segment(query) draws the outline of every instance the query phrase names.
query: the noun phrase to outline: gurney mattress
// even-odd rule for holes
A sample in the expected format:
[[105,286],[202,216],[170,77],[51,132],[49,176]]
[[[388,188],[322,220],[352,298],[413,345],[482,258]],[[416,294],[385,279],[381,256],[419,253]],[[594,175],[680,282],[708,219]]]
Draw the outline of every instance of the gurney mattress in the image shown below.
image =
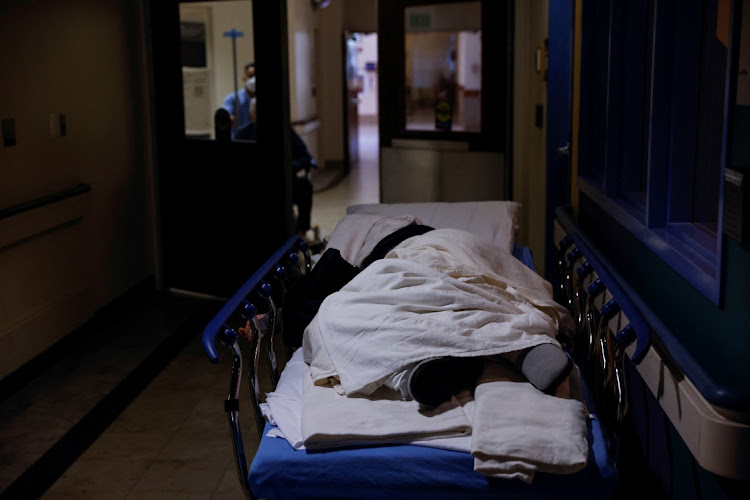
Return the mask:
[[[607,452],[606,443],[598,419],[588,419],[589,462],[584,469],[574,474],[537,474],[532,485],[516,480],[495,479],[473,471],[474,458],[467,453],[413,445],[388,445],[350,448],[320,452],[305,450],[294,450],[284,438],[263,437],[249,472],[251,488],[258,497],[279,500],[294,500],[322,498],[389,499],[520,499],[557,499],[612,498],[616,484],[615,471]],[[272,426],[267,423],[264,436]]]

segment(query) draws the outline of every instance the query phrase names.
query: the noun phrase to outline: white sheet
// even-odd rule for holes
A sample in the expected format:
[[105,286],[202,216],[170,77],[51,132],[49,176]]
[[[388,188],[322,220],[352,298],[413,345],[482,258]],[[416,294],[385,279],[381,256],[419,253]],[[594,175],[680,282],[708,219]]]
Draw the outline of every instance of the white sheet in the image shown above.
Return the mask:
[[[303,403],[303,386],[311,380],[308,365],[303,361],[302,350],[298,349],[293,354],[283,370],[276,390],[266,395],[266,403],[261,404],[263,415],[273,424],[277,426],[269,432],[266,436],[286,439],[295,450],[305,449],[302,427]],[[436,438],[430,435],[425,439],[411,439],[403,437],[390,441],[471,453],[471,434],[462,428],[460,436]],[[464,420],[470,422],[473,417],[475,402],[467,390],[455,397],[464,414]],[[453,415],[457,422],[464,424],[458,415]],[[328,417],[322,417],[320,422],[328,422]],[[338,412],[337,408],[329,408],[333,413]],[[340,402],[347,398],[338,398]],[[313,426],[309,432],[315,432]],[[330,432],[323,429],[324,433]]]
[[325,386],[332,377],[340,381],[340,391],[348,395],[373,393],[388,378],[422,360],[441,356],[486,356],[523,349],[544,343],[558,344],[553,338],[561,324],[570,325],[571,320],[566,310],[552,300],[550,285],[511,255],[487,241],[464,231],[443,229],[408,239],[380,260],[373,263],[338,292],[327,297],[305,332],[303,343],[305,359],[310,365],[314,382]]
[[266,402],[260,405],[264,416],[272,423],[278,427],[278,432],[272,432],[271,437],[284,437],[295,450],[304,449],[304,440],[301,432],[303,377],[309,377],[309,369],[303,358],[301,349],[297,349],[284,367],[275,391],[266,394]]
[[303,376],[303,389],[301,425],[304,444],[307,449],[320,449],[343,446],[409,442],[415,440],[431,440],[447,437],[470,436],[472,427],[461,406],[455,398],[428,412],[420,411],[418,402],[402,400],[398,392],[382,387],[369,396],[357,395],[350,397],[339,395],[332,387],[314,385],[310,376]]

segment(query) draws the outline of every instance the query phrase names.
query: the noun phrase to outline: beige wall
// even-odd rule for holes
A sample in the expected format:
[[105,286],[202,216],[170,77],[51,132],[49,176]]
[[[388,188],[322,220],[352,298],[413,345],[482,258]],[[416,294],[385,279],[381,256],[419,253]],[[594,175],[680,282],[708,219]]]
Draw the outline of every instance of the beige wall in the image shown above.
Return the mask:
[[343,30],[344,0],[332,0],[331,4],[325,8],[317,11],[318,21],[318,39],[316,44],[317,56],[317,94],[318,114],[320,121],[320,136],[319,141],[320,149],[318,163],[322,165],[330,161],[343,161],[344,157],[343,98],[343,80],[342,37]]
[[[154,272],[153,209],[153,190],[145,106],[146,78],[142,68],[144,43],[134,3],[121,0],[20,1],[8,0],[0,1],[0,47],[12,48],[3,52],[3,76],[0,80],[0,117],[16,119],[17,147],[0,147],[0,208],[5,208],[84,183],[92,185],[89,195],[0,220],[0,378],[6,375],[89,318],[91,314]],[[67,137],[51,137],[50,113],[65,113],[67,120]]]
[[218,108],[227,94],[234,91],[234,65],[231,39],[222,35],[233,28],[244,33],[243,37],[236,39],[238,88],[241,89],[242,83],[240,79],[244,70],[244,65],[255,60],[255,52],[253,34],[252,2],[247,0],[238,0],[236,1],[222,1],[211,6],[211,37],[207,42],[215,77],[215,99],[217,99],[216,108]]
[[317,19],[309,0],[287,0],[289,53],[290,105],[290,117],[291,121],[307,120],[315,116],[317,112],[316,100],[314,95],[316,71],[315,36],[317,24]]
[[[533,252],[535,264],[540,274],[544,275],[544,246],[545,200],[546,192],[544,180],[546,176],[546,120],[547,86],[535,69],[535,56],[537,47],[543,44],[548,32],[548,0],[530,0],[515,3],[515,28],[513,106],[513,199],[522,204],[519,221],[520,230],[518,237],[519,243],[528,245]],[[536,128],[535,123],[535,104],[545,105],[545,128]]]
[[346,0],[345,4],[344,21],[344,28],[352,32],[377,32],[378,26],[378,0]]
[[287,0],[289,56],[290,121],[301,123],[295,126],[296,131],[306,144],[310,152],[316,160],[320,162],[320,151],[319,142],[320,122],[318,116],[317,95],[317,55],[316,50],[317,16],[309,0]]

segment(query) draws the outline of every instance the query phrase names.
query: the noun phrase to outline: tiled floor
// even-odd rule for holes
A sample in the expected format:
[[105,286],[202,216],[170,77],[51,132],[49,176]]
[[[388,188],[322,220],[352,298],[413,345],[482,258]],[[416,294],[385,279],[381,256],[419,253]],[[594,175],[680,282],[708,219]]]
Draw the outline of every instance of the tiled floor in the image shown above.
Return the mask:
[[[146,283],[98,314],[66,340],[65,357],[51,357],[42,365],[36,366],[35,378],[0,403],[0,498],[30,498],[29,492],[41,492],[70,461],[70,457],[84,450],[112,420],[115,413],[128,404],[150,379],[152,373],[171,359],[181,346],[179,338],[173,339],[172,333],[182,333],[181,328],[202,305],[194,299],[153,292],[153,283]],[[157,347],[172,339],[167,349]]]
[[346,207],[353,204],[366,203],[377,203],[379,199],[379,142],[377,124],[364,123],[360,124],[359,135],[360,161],[351,170],[348,176],[334,187],[326,191],[313,195],[312,225],[320,225],[320,234],[324,237],[331,233],[339,219],[345,215]]
[[[140,395],[42,497],[46,499],[71,498],[126,499],[195,499],[242,498],[233,463],[232,448],[223,407],[229,376],[228,356],[224,356],[218,365],[209,364],[201,348],[198,336],[193,341]],[[258,445],[251,414],[242,414],[246,445],[249,453]],[[199,331],[203,325],[194,325]]]
[[[228,499],[244,498],[237,477],[223,403],[228,388],[230,359],[225,349],[218,365],[208,363],[200,344],[200,332],[205,324],[196,322],[181,330],[190,340],[184,350],[156,377],[59,478],[43,495],[44,499]],[[328,236],[350,204],[379,202],[377,125],[363,124],[360,130],[360,161],[340,183],[328,190],[314,195],[312,222],[319,225],[321,236]],[[24,428],[21,418],[16,423],[15,432],[3,426],[19,444],[13,460],[3,460],[6,464],[15,461],[20,468],[33,462],[38,453],[27,453],[29,439],[54,440],[55,436],[46,437],[56,428],[58,416],[43,409],[38,412],[49,417],[38,424],[45,430]],[[56,397],[82,400],[82,407],[90,398],[90,378],[65,383]],[[251,412],[243,411],[241,418],[247,456],[251,458],[258,441]],[[102,356],[104,364],[100,369],[104,379],[111,369],[106,360],[123,358],[118,354]],[[14,403],[17,407],[43,404],[44,397]],[[3,489],[14,476],[4,468],[0,473]],[[246,380],[243,376],[244,401],[249,398]],[[12,453],[5,444],[6,436],[0,436],[3,441],[3,454]],[[74,420],[83,410],[79,410],[69,417]],[[153,321],[144,315],[141,321]],[[48,390],[40,387],[40,394]]]

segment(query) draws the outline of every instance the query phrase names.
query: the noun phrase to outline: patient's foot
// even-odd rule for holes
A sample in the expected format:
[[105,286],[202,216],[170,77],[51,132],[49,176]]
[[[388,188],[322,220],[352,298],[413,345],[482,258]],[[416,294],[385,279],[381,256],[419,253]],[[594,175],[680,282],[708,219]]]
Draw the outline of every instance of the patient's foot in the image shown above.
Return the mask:
[[515,366],[519,369],[531,384],[541,391],[550,394],[562,383],[572,370],[573,363],[563,350],[553,344],[544,343],[522,351],[514,361]]

